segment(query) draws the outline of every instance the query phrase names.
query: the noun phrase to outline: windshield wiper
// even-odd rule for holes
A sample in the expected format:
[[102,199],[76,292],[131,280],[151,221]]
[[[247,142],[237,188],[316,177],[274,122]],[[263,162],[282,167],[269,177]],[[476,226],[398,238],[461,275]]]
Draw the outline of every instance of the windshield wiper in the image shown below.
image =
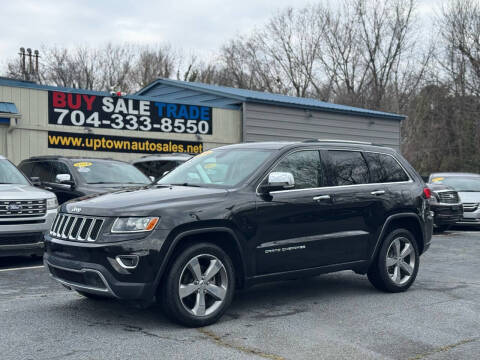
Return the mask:
[[111,182],[102,181],[98,182],[90,182],[87,184],[120,184],[117,182]]
[[199,185],[190,183],[184,182],[186,183],[173,183],[169,185],[177,186],[181,186],[196,187],[202,187]]

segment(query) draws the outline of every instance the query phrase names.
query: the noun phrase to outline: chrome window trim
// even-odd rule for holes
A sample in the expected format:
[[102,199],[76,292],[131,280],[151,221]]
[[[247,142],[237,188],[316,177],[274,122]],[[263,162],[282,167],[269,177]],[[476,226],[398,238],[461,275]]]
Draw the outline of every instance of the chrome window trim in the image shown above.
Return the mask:
[[[283,156],[276,160],[259,182],[256,188],[256,195],[261,196],[258,190],[260,186],[270,173],[278,164],[282,160],[287,156],[296,152],[303,151],[345,151],[369,153],[380,154],[389,156],[393,158],[400,166],[408,177],[410,179],[407,181],[396,182],[374,183],[358,184],[346,185],[328,186],[311,188],[297,189],[291,189],[281,190],[270,192],[272,194],[300,191],[311,190],[327,190],[341,188],[345,188],[363,186],[373,186],[395,184],[406,184],[414,182],[410,174],[400,162],[391,154],[379,151],[365,150],[356,149],[336,148],[314,147],[304,147],[306,148],[294,149],[284,154]],[[320,154],[319,153],[320,161],[322,161]],[[366,159],[367,166],[368,167]]]

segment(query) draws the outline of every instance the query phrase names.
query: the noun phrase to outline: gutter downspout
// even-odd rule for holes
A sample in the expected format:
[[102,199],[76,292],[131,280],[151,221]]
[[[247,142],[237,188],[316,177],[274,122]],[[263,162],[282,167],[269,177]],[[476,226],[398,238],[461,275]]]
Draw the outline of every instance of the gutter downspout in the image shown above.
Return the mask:
[[248,103],[244,102],[242,104],[242,142],[244,143],[246,142],[247,128],[246,123],[247,115],[246,117],[247,108],[247,104]]

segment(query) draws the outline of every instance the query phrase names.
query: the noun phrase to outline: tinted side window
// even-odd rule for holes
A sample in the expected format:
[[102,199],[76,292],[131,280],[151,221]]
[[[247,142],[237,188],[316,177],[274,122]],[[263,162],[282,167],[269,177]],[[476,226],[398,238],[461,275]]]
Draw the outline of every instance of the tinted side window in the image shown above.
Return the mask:
[[325,172],[329,181],[330,186],[365,184],[369,182],[368,167],[360,151],[344,151],[330,150],[326,153],[328,154],[325,160]]
[[292,153],[283,158],[272,171],[279,172],[290,172],[294,177],[295,185],[294,189],[312,188],[319,187],[323,185],[322,176],[320,158],[319,152],[315,150],[306,150]]
[[49,163],[45,161],[37,161],[39,162],[34,162],[33,165],[32,176],[40,178],[40,181],[45,182],[53,182],[52,177],[52,172]]
[[24,162],[19,166],[19,170],[20,170],[29,178],[33,176],[32,174],[33,172],[33,163],[29,162]]
[[56,176],[56,175],[61,174],[71,174],[69,170],[67,165],[61,162],[57,161],[51,161],[50,164],[52,174],[51,175],[51,182],[55,182]]
[[371,181],[373,183],[399,182],[403,181],[407,181],[410,179],[406,173],[396,160],[391,156],[385,154],[373,153],[364,153],[365,157],[367,160],[370,171]]

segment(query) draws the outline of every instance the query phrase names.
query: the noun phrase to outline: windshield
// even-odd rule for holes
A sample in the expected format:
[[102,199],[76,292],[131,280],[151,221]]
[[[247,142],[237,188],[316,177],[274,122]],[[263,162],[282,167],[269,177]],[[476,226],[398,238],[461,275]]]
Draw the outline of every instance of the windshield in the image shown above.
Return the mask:
[[440,184],[449,186],[459,192],[480,192],[480,177],[440,177],[432,179],[432,183],[436,184]]
[[29,185],[29,183],[23,175],[12,163],[4,159],[0,159],[0,184],[14,184]]
[[81,178],[88,184],[148,184],[152,182],[140,171],[131,164],[112,161],[100,161],[86,160],[84,161],[79,161],[73,164]]
[[152,176],[157,180],[161,178],[165,172],[171,171],[179,165],[187,160],[179,160],[175,161],[169,160],[155,160],[151,161],[147,161],[136,163],[133,165],[143,172],[146,176]]
[[172,184],[190,186],[208,186],[225,188],[234,187],[249,177],[267,158],[272,151],[256,149],[227,149],[225,150],[210,150],[199,155],[178,167],[158,181],[158,184]]

